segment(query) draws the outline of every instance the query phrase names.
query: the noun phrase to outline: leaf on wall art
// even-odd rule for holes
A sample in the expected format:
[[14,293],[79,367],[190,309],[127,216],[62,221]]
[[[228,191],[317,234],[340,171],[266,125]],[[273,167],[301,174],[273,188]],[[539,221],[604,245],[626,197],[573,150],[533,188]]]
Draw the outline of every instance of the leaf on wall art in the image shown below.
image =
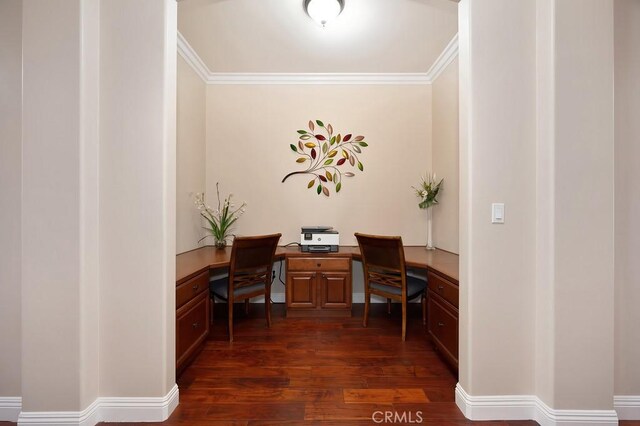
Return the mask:
[[[356,173],[343,171],[348,166],[356,168],[363,173],[364,166],[359,156],[368,145],[365,141],[365,137],[360,135],[355,137],[350,132],[344,136],[340,133],[334,136],[334,127],[330,124],[317,119],[308,121],[308,130],[297,130],[298,139],[297,144],[290,143],[290,150],[299,156],[295,162],[306,167],[305,169],[294,171],[286,175],[283,179],[283,183],[290,177],[298,174],[313,177],[307,184],[308,190],[314,187],[317,195],[323,194],[328,198],[331,193],[329,185],[333,184],[336,193],[340,192],[343,186],[342,177],[354,177]],[[340,158],[334,158],[340,153]],[[305,151],[306,147],[311,151]]]

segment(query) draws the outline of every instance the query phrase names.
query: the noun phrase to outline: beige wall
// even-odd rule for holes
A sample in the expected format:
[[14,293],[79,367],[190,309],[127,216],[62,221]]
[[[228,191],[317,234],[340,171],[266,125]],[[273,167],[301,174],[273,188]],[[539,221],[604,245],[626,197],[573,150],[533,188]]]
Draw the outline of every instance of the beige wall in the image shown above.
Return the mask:
[[562,409],[581,407],[596,409],[611,409],[613,390],[613,359],[614,231],[613,107],[613,2],[609,0],[557,0],[555,6],[555,93],[554,202],[555,206],[554,229],[555,264],[554,273],[554,353],[555,395],[553,406]]
[[458,100],[459,96],[458,83],[459,74],[458,69],[458,59],[456,58],[432,84],[432,94],[433,168],[439,179],[444,178],[442,193],[438,198],[440,203],[433,211],[433,234],[434,246],[455,253],[459,251],[458,231],[459,221],[459,148],[458,134],[459,130],[459,115]]
[[[233,193],[236,203],[248,202],[247,212],[238,222],[236,233],[242,235],[283,232],[281,243],[298,242],[302,225],[330,225],[340,231],[340,244],[356,245],[354,232],[401,235],[406,245],[422,245],[426,243],[426,219],[411,188],[431,165],[431,86],[409,86],[249,85],[223,86],[212,85],[207,87],[207,198],[210,204],[215,203],[215,182],[220,182],[222,195]],[[299,169],[289,145],[298,141],[296,130],[305,128],[310,119],[318,119],[333,125],[336,132],[365,136],[369,145],[360,156],[365,169],[352,178],[344,178],[342,191],[336,195],[331,184],[331,196],[318,195],[306,186],[310,179],[306,176],[293,176],[281,184],[284,175]]]
[[206,93],[205,84],[187,63],[180,57],[178,58],[177,105],[177,177],[176,211],[177,215],[176,234],[177,239],[176,244],[177,254],[199,247],[207,242],[198,243],[202,233],[202,222],[194,203],[194,193],[205,192],[205,158],[206,150],[205,129]]
[[[527,395],[532,393],[534,385],[533,356],[535,261],[535,196],[535,5],[535,1],[489,0],[481,2],[462,0],[459,11],[460,69],[460,368],[460,384],[469,395]],[[493,202],[505,202],[505,223],[500,225],[491,224],[491,206]]]
[[0,127],[1,131],[0,142],[0,340],[2,344],[2,354],[0,358],[0,396],[11,396],[16,397],[21,395],[21,230],[21,129],[22,45],[22,0],[1,0],[0,5],[0,61],[2,68],[0,75]]
[[175,297],[176,173],[175,169],[176,71],[176,3],[172,0],[143,0],[132,2],[125,0],[111,0],[101,2],[101,32],[100,167],[100,396],[157,397],[165,396],[175,383]]
[[[83,55],[80,41],[87,22],[82,21],[83,2],[25,0],[23,10],[23,54],[24,64],[22,170],[22,376],[23,412],[84,409],[86,400],[93,400],[97,395],[97,388],[90,389],[91,376],[84,376],[82,366],[84,340],[81,330],[87,321],[94,321],[93,316],[85,317],[81,311],[81,299],[96,285],[95,281],[85,279],[91,266],[83,260],[94,253],[85,244],[87,234],[83,224],[94,219],[85,213],[94,206],[95,198],[86,198],[84,182],[80,178],[85,166],[96,168],[96,164],[86,164],[85,149],[91,150],[96,140],[83,134],[85,123],[81,117],[83,103],[89,95],[80,81],[95,78],[86,67],[88,58]],[[57,84],[50,84],[53,78]]]
[[614,0],[615,20],[615,166],[616,170],[615,181],[615,284],[616,288],[615,301],[616,307],[615,330],[615,395],[640,395],[640,329],[638,325],[640,321],[640,288],[638,284],[640,275],[640,265],[637,260],[640,256],[640,198],[637,191],[637,185],[640,180],[640,119],[640,57],[640,2],[633,0]]

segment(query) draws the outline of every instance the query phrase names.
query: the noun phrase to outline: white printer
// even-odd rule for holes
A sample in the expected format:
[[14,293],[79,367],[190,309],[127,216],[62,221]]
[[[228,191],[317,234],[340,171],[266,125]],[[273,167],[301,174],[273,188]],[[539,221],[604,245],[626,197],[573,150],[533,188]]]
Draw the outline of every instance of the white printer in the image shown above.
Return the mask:
[[301,252],[337,252],[339,247],[339,232],[328,226],[305,226],[301,228]]

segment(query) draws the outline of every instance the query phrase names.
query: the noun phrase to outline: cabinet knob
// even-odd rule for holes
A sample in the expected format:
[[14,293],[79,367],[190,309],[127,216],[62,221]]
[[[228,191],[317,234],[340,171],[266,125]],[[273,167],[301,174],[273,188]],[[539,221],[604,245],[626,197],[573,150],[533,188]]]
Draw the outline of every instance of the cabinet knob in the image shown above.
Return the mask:
[[444,287],[442,285],[438,285],[438,290],[441,291],[442,291]]
[[438,322],[438,327],[443,327],[445,324],[442,322]]
[[199,326],[199,322],[196,322],[192,324],[193,329],[197,329]]
[[321,263],[317,263],[317,267],[321,267]]
[[191,288],[195,291],[197,291],[199,288],[199,284],[196,284]]

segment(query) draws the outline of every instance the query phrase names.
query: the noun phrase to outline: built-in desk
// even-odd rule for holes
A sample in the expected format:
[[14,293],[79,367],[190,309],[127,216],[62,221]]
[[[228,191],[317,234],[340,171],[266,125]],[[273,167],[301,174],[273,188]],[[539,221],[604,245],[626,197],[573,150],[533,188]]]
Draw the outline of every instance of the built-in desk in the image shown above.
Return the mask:
[[[177,351],[176,358],[176,367],[179,371],[186,365],[202,345],[209,331],[207,320],[209,316],[208,283],[209,271],[229,267],[231,248],[217,249],[212,246],[207,246],[181,254],[176,257],[176,283],[177,287],[176,300],[177,313],[176,336]],[[421,246],[405,246],[405,260],[407,267],[426,270],[429,282],[428,293],[428,333],[436,348],[453,367],[458,368],[458,300],[459,268],[458,255],[440,250],[426,250]],[[275,256],[278,261],[293,258],[331,258],[355,260],[361,260],[359,247],[341,246],[338,253],[301,253],[298,247],[278,247]],[[350,310],[351,302],[351,294],[344,294],[344,301],[329,300],[330,307],[339,311]],[[327,300],[321,298],[318,306],[327,305]],[[339,298],[339,291],[332,290],[333,298]],[[350,276],[347,288],[351,291]],[[333,283],[337,283],[335,275]]]

